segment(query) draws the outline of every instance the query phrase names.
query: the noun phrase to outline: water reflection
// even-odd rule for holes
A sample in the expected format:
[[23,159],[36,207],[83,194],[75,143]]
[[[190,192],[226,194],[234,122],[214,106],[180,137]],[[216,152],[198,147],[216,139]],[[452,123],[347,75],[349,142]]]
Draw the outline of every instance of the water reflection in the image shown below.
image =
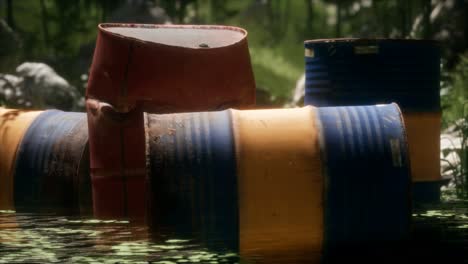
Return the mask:
[[[190,263],[210,263],[214,264],[235,263],[243,264],[258,263],[319,263],[320,253],[298,248],[284,250],[278,249],[267,251],[273,246],[266,237],[262,247],[253,248],[248,252],[242,252],[242,258],[235,252],[226,248],[226,241],[214,240],[206,241],[206,234],[183,234],[175,227],[160,228],[156,231],[151,231],[145,226],[122,220],[100,220],[89,217],[71,216],[48,213],[25,213],[8,210],[0,210],[0,263],[156,263],[167,264]],[[354,259],[361,263],[366,259],[371,260],[364,263],[433,263],[437,260],[445,264],[447,259],[454,260],[449,263],[466,263],[468,259],[468,204],[453,204],[415,211],[413,215],[413,225],[412,240],[402,251],[388,252],[386,245],[377,244],[373,248],[374,252],[363,247],[350,247],[346,254],[334,254],[333,258],[337,257],[340,261],[326,261],[326,263],[354,263],[349,260]],[[379,254],[380,250],[386,254]],[[291,232],[291,237],[296,236]]]
[[145,226],[135,225],[127,221],[109,220],[102,220],[50,214],[39,214],[17,213],[13,211],[0,211],[0,263],[61,263],[65,262],[82,263],[167,263],[236,263],[240,261],[236,253],[227,251],[210,251],[195,240],[179,238],[170,233],[150,234]]

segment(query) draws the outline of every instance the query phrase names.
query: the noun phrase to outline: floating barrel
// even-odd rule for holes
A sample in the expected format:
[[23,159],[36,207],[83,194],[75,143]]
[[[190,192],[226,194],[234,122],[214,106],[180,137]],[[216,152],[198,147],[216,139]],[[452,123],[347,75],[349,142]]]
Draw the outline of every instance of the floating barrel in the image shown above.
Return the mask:
[[363,105],[396,102],[402,109],[404,116],[408,139],[415,200],[423,202],[438,201],[440,194],[439,186],[440,178],[440,97],[439,93],[440,77],[440,48],[437,42],[425,40],[365,39],[328,39],[305,41],[306,81],[305,104],[317,106],[340,106]]
[[211,237],[223,237],[223,241],[237,245],[239,225],[238,214],[236,159],[234,137],[232,126],[232,111],[158,115],[147,115],[148,152],[150,161],[151,183],[151,206],[150,210],[151,224],[155,227],[174,227],[181,233],[191,234],[200,230],[202,226],[206,227],[205,234],[211,234]]
[[0,108],[0,210],[14,210],[14,194],[13,190],[14,182],[14,166],[17,154],[18,145],[19,145],[25,133],[29,126],[40,113],[39,111],[29,111],[19,110]]
[[[146,170],[143,111],[157,113],[180,112],[225,109],[229,107],[244,108],[253,106],[255,102],[255,84],[247,44],[247,32],[240,28],[223,26],[144,25],[140,24],[100,24],[96,47],[87,88],[87,106],[89,126],[91,165],[95,214],[99,217],[129,217],[133,219],[144,218]],[[128,204],[115,203],[115,199],[127,200]]]
[[51,110],[43,112],[30,124],[18,149],[14,173],[15,177],[14,194],[16,207],[30,210],[63,209],[73,212],[88,213],[90,208],[91,198],[91,191],[89,175],[89,162],[87,152],[88,133],[86,119],[86,115],[82,113],[74,113]]
[[271,110],[227,111],[146,116],[151,188],[151,224],[155,227],[178,223],[175,228],[190,232],[201,231],[202,236],[208,240],[223,241],[229,246],[240,250],[241,254],[265,256],[286,253],[296,255],[304,254],[310,260],[350,249],[362,251],[365,247],[397,245],[408,238],[411,211],[410,204],[410,173],[405,133],[399,109],[395,104],[376,106],[305,108]]

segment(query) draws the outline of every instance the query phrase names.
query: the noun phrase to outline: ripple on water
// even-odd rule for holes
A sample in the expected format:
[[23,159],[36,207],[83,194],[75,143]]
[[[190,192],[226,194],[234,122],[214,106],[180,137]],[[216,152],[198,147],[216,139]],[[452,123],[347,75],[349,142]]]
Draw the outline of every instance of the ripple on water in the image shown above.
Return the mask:
[[148,229],[143,226],[132,225],[129,221],[121,220],[103,220],[75,217],[69,217],[50,214],[17,213],[9,210],[0,210],[0,263],[61,263],[65,262],[80,263],[209,263],[235,263],[239,262],[237,254],[230,252],[212,252],[208,250],[194,240],[178,238],[168,234],[162,235],[149,234]]

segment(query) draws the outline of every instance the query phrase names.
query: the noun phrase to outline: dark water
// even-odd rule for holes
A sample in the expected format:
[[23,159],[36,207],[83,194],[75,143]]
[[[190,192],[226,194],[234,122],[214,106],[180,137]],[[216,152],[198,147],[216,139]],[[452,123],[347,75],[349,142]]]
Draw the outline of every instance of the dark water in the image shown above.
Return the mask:
[[237,263],[239,260],[236,253],[227,251],[210,251],[194,240],[178,238],[169,234],[150,234],[145,226],[131,224],[127,221],[110,220],[106,221],[87,218],[53,215],[55,214],[39,214],[17,213],[10,211],[0,211],[0,263],[150,263],[162,263],[166,264],[177,263]]
[[[0,211],[0,263],[159,263],[164,264],[191,263],[304,263],[311,263],[302,256],[291,254],[277,257],[273,260],[260,255],[247,257],[239,257],[237,253],[222,248],[215,250],[210,249],[203,243],[196,239],[178,236],[168,231],[155,234],[150,232],[146,226],[136,225],[127,221],[109,220],[105,221],[84,217],[71,216],[43,213],[18,213],[11,211]],[[411,259],[411,263],[468,263],[468,203],[445,203],[426,208],[421,208],[414,211],[412,237],[406,252],[396,258],[403,260]],[[364,248],[360,254],[364,256],[369,253]],[[382,258],[373,263],[387,263]]]

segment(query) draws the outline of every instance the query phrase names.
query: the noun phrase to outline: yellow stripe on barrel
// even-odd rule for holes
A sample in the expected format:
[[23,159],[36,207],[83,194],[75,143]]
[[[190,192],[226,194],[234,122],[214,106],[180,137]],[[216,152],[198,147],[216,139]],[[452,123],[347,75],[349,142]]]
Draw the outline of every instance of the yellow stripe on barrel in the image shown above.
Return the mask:
[[281,254],[281,251],[294,249],[300,252],[321,252],[323,237],[323,180],[315,109],[311,107],[293,109],[263,110],[239,111],[233,110],[233,124],[236,143],[238,173],[240,252],[249,255],[263,248],[270,250],[265,254]]
[[412,182],[431,182],[440,181],[440,148],[441,116],[440,112],[407,112],[403,114],[405,123],[408,141],[411,165]]
[[35,118],[42,112],[40,111],[29,111],[0,108],[0,186],[0,210],[9,210],[14,209],[13,186],[14,182],[13,173],[17,149],[26,131]]

